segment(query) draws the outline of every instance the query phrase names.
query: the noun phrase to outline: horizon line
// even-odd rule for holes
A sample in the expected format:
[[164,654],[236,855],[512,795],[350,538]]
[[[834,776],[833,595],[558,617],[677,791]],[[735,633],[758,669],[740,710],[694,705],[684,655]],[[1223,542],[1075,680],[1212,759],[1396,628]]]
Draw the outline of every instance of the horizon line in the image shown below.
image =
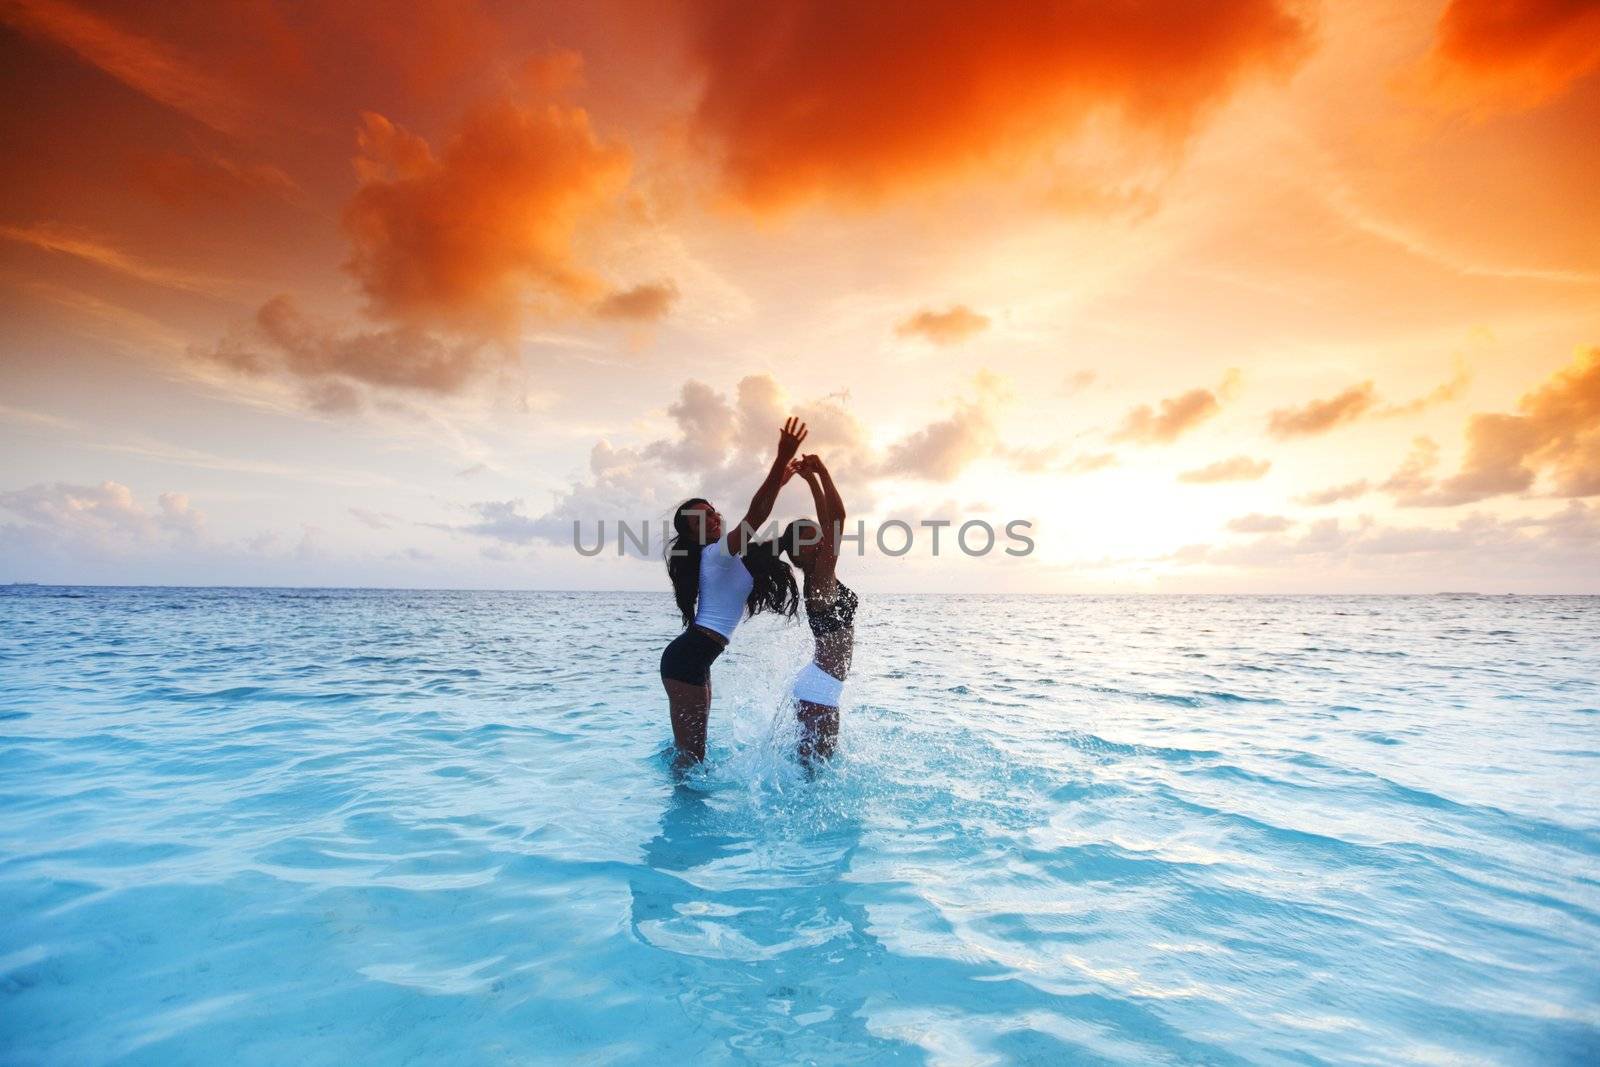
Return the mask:
[[[583,588],[484,587],[357,585],[267,585],[141,583],[69,583],[14,581],[0,584],[0,592],[21,589],[127,590],[150,589],[175,590],[245,590],[258,591],[461,593],[617,594],[672,596],[670,589],[621,588],[607,589]],[[1005,591],[918,590],[881,592],[887,596],[1065,597],[1073,596],[1092,597],[1188,596],[1193,597],[1486,597],[1522,596],[1531,597],[1597,597],[1600,592],[1550,592],[1451,590],[1423,592],[1341,591],[1192,591],[1170,590],[1080,591]]]

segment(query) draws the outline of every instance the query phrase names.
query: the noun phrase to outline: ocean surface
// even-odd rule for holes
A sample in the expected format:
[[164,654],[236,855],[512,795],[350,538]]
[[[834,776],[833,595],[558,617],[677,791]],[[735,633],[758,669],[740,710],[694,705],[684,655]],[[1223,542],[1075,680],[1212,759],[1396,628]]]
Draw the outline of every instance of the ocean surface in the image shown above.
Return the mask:
[[809,652],[806,626],[757,618],[716,665],[708,765],[681,779],[671,770],[658,653],[676,631],[667,595],[40,587],[0,589],[0,1063],[45,1065],[886,1063],[1553,1064],[1600,1061],[1600,599],[1520,597],[862,597],[857,670],[846,692],[839,759],[811,778],[796,767],[784,689]]

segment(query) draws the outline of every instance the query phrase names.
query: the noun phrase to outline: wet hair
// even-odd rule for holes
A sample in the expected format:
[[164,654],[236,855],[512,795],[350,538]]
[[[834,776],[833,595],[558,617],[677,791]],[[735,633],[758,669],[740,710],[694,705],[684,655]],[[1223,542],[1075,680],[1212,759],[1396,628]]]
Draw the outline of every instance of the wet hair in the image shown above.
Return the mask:
[[[783,550],[798,567],[800,563],[801,533],[804,526],[809,525],[816,528],[819,535],[822,527],[814,520],[806,519],[798,519],[790,522],[785,528],[780,536],[779,541]],[[819,542],[815,539],[809,539],[807,544],[814,545]]]
[[779,555],[784,546],[781,538],[746,545],[743,561],[753,577],[753,586],[746,600],[747,616],[769,611],[792,618],[797,614],[799,600],[799,590],[791,568]]
[[677,607],[686,627],[692,624],[697,603],[700,580],[700,549],[704,547],[705,521],[694,517],[691,510],[699,505],[710,505],[704,498],[691,498],[678,506],[673,517],[674,537],[665,548],[667,570]]
[[[701,551],[707,543],[704,539],[705,524],[690,510],[700,505],[710,505],[704,498],[691,498],[678,506],[673,517],[674,536],[665,549],[667,569],[676,604],[685,626],[693,624],[699,592]],[[766,611],[794,617],[798,610],[799,590],[791,569],[780,557],[782,543],[777,539],[764,542],[747,543],[742,559],[753,578],[753,585],[746,601],[747,617]]]

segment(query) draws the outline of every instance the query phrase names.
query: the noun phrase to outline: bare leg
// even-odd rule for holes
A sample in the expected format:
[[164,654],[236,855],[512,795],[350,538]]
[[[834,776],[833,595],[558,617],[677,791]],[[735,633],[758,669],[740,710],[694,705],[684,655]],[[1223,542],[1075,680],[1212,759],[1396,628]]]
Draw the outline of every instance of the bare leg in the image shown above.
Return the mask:
[[710,683],[700,686],[674,679],[662,678],[667,693],[674,739],[680,759],[695,762],[703,761],[705,755],[708,717],[712,694]]
[[799,754],[802,762],[809,766],[817,759],[830,759],[834,754],[839,726],[839,708],[815,704],[807,701],[797,701],[797,715],[801,728]]

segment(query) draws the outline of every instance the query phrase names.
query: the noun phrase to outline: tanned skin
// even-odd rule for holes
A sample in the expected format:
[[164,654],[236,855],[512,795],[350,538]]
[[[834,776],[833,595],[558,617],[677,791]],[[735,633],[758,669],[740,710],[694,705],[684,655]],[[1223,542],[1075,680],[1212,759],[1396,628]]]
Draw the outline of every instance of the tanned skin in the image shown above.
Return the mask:
[[[754,495],[745,515],[738,525],[726,533],[730,555],[740,555],[752,534],[768,520],[781,488],[795,472],[791,462],[808,432],[805,424],[792,417],[783,424],[773,463],[765,479]],[[662,678],[669,703],[672,728],[679,761],[693,764],[704,760],[712,688],[709,681],[703,687],[674,679]],[[724,535],[722,516],[709,504],[700,504],[694,509],[702,514],[703,544],[712,544]],[[700,631],[725,647],[726,638],[701,626]]]
[[[804,575],[804,593],[808,613],[828,610],[839,590],[836,575],[840,536],[846,514],[843,502],[824,463],[816,454],[808,454],[794,464],[795,472],[800,474],[810,487],[818,518],[815,540],[806,536],[794,552],[794,559]],[[801,725],[800,758],[809,766],[817,759],[829,759],[835,751],[839,726],[839,709],[797,700],[797,716]],[[847,676],[853,655],[853,626],[816,638],[815,663],[829,674],[841,680]]]

